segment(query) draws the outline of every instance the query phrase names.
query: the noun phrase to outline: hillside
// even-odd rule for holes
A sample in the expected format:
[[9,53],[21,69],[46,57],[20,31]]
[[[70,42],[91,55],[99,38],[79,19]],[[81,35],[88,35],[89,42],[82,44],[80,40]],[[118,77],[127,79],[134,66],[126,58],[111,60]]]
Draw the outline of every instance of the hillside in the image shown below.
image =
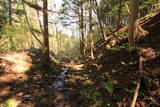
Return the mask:
[[[79,68],[74,68],[71,62],[71,71],[69,75],[71,82],[69,86],[76,90],[77,93],[82,91],[82,97],[76,99],[77,94],[73,94],[75,101],[81,100],[81,98],[85,100],[84,96],[87,97],[87,101],[90,105],[95,106],[100,104],[102,107],[108,104],[112,107],[116,106],[118,101],[119,107],[122,107],[126,105],[129,106],[131,102],[139,75],[139,62],[140,52],[144,59],[143,64],[142,83],[139,92],[139,96],[137,100],[136,106],[139,107],[158,107],[160,104],[160,88],[159,80],[160,72],[160,44],[159,46],[160,40],[160,33],[158,29],[160,28],[159,24],[160,12],[146,18],[142,18],[141,21],[143,21],[142,28],[147,30],[148,34],[144,36],[140,37],[139,43],[135,47],[131,47],[127,46],[126,36],[122,35],[111,35],[107,38],[112,38],[105,41],[101,41],[97,42],[97,46],[95,50],[95,60],[86,59],[82,58],[81,63],[78,64]],[[123,34],[124,28],[126,32],[126,27],[125,27],[114,33],[117,34]],[[77,102],[77,106],[82,103]],[[116,36],[120,36],[118,40]],[[109,44],[110,48],[107,47]],[[113,45],[113,40],[115,41]],[[77,61],[74,62],[77,63]]]

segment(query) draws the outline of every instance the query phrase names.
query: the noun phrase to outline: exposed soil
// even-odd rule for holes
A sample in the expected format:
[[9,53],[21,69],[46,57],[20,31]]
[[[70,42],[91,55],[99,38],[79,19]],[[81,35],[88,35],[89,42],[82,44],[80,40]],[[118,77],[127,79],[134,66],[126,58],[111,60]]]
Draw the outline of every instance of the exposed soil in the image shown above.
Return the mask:
[[[144,58],[143,67],[142,82],[137,102],[136,107],[158,107],[160,104],[160,77],[159,79],[160,73],[160,47],[159,42],[160,44],[160,35],[148,35],[141,39],[137,47],[129,47],[124,44],[110,49],[104,49],[101,54],[97,54],[96,60],[90,60],[89,58],[78,60],[74,60],[63,62],[62,66],[66,66],[69,70],[67,74],[67,84],[65,88],[70,91],[71,105],[74,107],[88,107],[88,105],[91,107],[100,107],[98,106],[105,107],[115,107],[119,105],[121,107],[125,106],[129,106],[132,100],[134,94],[134,90],[136,86],[136,82],[139,76],[138,70],[139,72],[139,50],[141,50]],[[111,81],[113,85],[113,92],[112,94],[105,89],[104,84],[109,82],[107,81]],[[94,95],[97,93],[100,94],[94,100]],[[101,104],[96,104],[99,100],[101,100]],[[92,94],[93,96],[88,97]]]
[[[13,52],[0,54],[0,104],[7,104],[7,101],[14,101],[14,104],[18,105],[21,107],[86,107],[98,107],[100,106],[104,107],[111,106],[109,107],[122,106],[129,105],[132,99],[134,92],[135,87],[135,83],[138,78],[139,62],[139,57],[138,50],[140,47],[143,48],[143,54],[144,60],[143,69],[142,84],[140,89],[140,93],[139,97],[137,101],[137,107],[147,107],[145,106],[154,107],[158,107],[160,104],[160,64],[160,35],[152,35],[144,37],[140,42],[138,48],[130,48],[124,45],[109,49],[104,50],[95,60],[91,60],[87,58],[82,60],[76,59],[67,59],[62,60],[58,67],[51,61],[50,71],[46,71],[43,67],[42,62],[41,50],[33,49],[25,51]],[[61,72],[67,70],[63,79],[59,79],[58,81],[64,81],[64,85],[60,91],[55,90],[56,88],[54,84]],[[104,85],[109,82],[111,80],[113,87],[113,92],[107,91]],[[98,101],[102,101],[98,103]]]
[[[41,55],[43,54],[41,50],[33,49],[32,49],[25,51],[13,52],[2,54],[0,54],[0,102],[1,106],[0,107],[10,107],[9,104],[12,104],[12,106],[17,107],[53,107],[58,105],[62,105],[56,100],[65,100],[59,97],[62,97],[61,93],[57,94],[58,93],[55,89],[54,85],[53,85],[58,76],[62,70],[55,66],[55,64],[51,62],[50,66],[51,66],[50,70],[46,71],[43,67],[42,62],[42,57]],[[62,106],[57,106],[60,107]]]
[[[82,98],[86,100],[85,104],[95,107],[114,107],[118,106],[121,107],[130,106],[136,85],[136,83],[139,77],[139,57],[142,56],[144,60],[143,63],[143,72],[141,77],[142,79],[142,83],[139,92],[139,96],[137,100],[136,107],[156,107],[160,106],[160,49],[160,36],[158,31],[154,32],[152,28],[152,31],[150,26],[149,30],[149,35],[142,37],[136,47],[127,47],[126,41],[116,45],[112,48],[108,49],[105,47],[109,44],[101,42],[102,46],[98,47],[95,52],[95,59],[93,60],[86,58],[81,58],[80,62],[74,61],[75,63],[74,67],[70,66],[70,71],[68,74],[71,81],[69,87],[77,93],[72,93],[72,97],[73,95],[75,100],[74,102],[78,101],[80,100],[76,97],[78,92],[81,94],[77,96],[83,96]],[[110,84],[107,82],[112,82],[112,91],[114,92],[109,92],[108,89],[103,84]],[[76,64],[85,65],[80,69],[75,69]],[[77,103],[76,107],[80,106],[85,107],[85,105]],[[153,28],[159,28],[159,24],[153,24],[156,26]],[[155,17],[159,17],[160,13]],[[151,21],[152,23],[152,18]]]

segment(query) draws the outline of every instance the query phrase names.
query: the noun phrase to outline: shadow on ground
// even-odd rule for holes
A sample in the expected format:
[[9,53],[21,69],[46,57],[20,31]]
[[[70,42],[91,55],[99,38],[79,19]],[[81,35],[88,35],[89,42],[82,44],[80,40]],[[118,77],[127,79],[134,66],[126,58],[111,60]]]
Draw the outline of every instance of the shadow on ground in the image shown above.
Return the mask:
[[35,49],[31,49],[26,51],[12,52],[4,54],[0,54],[0,107],[51,107],[56,107],[57,101],[53,84],[55,79],[57,75],[60,70],[56,69],[55,65],[51,63],[51,69],[47,72],[43,67],[42,60],[42,56],[43,54],[41,50]]

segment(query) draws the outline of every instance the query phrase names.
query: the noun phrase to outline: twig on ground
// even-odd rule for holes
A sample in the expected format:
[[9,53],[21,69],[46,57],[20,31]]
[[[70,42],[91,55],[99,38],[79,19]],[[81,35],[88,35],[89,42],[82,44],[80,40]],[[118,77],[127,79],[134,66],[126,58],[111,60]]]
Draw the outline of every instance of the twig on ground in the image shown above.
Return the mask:
[[133,99],[130,107],[135,107],[136,102],[138,97],[138,94],[141,83],[141,75],[143,71],[142,68],[143,70],[143,58],[140,54],[139,63],[139,76],[137,85],[135,91]]

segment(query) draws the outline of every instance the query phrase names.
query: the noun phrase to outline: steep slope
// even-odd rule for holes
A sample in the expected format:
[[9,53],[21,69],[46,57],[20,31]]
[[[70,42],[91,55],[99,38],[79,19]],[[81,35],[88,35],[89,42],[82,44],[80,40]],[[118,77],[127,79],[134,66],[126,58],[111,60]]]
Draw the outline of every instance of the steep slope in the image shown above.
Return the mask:
[[[123,32],[127,32],[128,26],[124,27],[118,31],[110,35],[106,41],[100,40],[96,45],[95,54],[95,58],[94,60],[82,58],[81,63],[79,61],[79,65],[83,65],[82,69],[74,70],[72,67],[67,75],[69,76],[69,80],[73,80],[67,85],[72,89],[77,93],[72,93],[72,95],[77,102],[76,106],[78,107],[85,106],[81,103],[77,101],[83,97],[84,102],[91,106],[98,107],[114,107],[118,106],[121,107],[126,106],[130,106],[139,75],[138,70],[139,72],[139,63],[140,51],[144,59],[143,63],[143,67],[142,82],[139,92],[139,96],[137,100],[136,107],[156,107],[160,106],[160,76],[160,30],[159,32],[160,26],[160,13],[155,14],[149,15],[141,19],[140,18],[140,23],[143,29],[145,29],[148,33],[147,35],[141,36],[137,46],[133,47],[129,47],[127,43],[127,33]],[[76,97],[77,95],[82,97]]]
[[[124,43],[127,43],[128,39],[127,41],[128,30],[129,28],[130,27],[126,26],[122,28],[117,31],[114,32],[110,34],[109,35],[105,41],[103,40],[99,40],[95,45],[95,52],[93,53],[97,54],[95,56],[99,53],[100,53],[107,48],[113,47],[117,45],[120,45]],[[139,20],[139,32],[138,30],[139,38],[140,38],[146,35],[159,34],[160,32],[158,29],[160,29],[160,12],[156,12],[158,13],[152,13],[140,19]]]
[[[137,103],[137,107],[142,106],[159,106],[160,104],[160,90],[160,77],[159,79],[160,73],[160,44],[159,46],[160,40],[160,13],[157,13],[150,16],[145,17],[141,19],[140,18],[140,23],[143,29],[145,29],[148,33],[149,34],[141,37],[140,38],[139,42],[136,47],[128,47],[127,44],[127,37],[122,33],[128,29],[128,27],[125,27],[116,32],[108,38],[110,38],[109,40],[102,43],[102,42],[97,46],[95,52],[96,58],[90,65],[89,69],[95,66],[92,65],[96,65],[97,70],[95,68],[96,71],[89,74],[94,82],[95,82],[96,86],[102,88],[99,90],[102,95],[103,96],[105,88],[103,87],[102,82],[107,83],[107,81],[111,81],[112,85],[113,85],[111,90],[113,91],[111,96],[112,98],[107,100],[103,99],[103,105],[107,104],[104,102],[112,101],[111,105],[113,106],[117,102],[124,106],[126,103],[129,107],[129,105],[132,99],[133,94],[137,79],[138,79],[139,75],[138,70],[139,72],[139,59],[140,55],[139,53],[140,49],[143,55],[144,59],[143,64],[142,84],[140,89],[139,96]],[[115,97],[115,96],[119,97],[117,101]],[[109,90],[108,93],[110,93]]]

